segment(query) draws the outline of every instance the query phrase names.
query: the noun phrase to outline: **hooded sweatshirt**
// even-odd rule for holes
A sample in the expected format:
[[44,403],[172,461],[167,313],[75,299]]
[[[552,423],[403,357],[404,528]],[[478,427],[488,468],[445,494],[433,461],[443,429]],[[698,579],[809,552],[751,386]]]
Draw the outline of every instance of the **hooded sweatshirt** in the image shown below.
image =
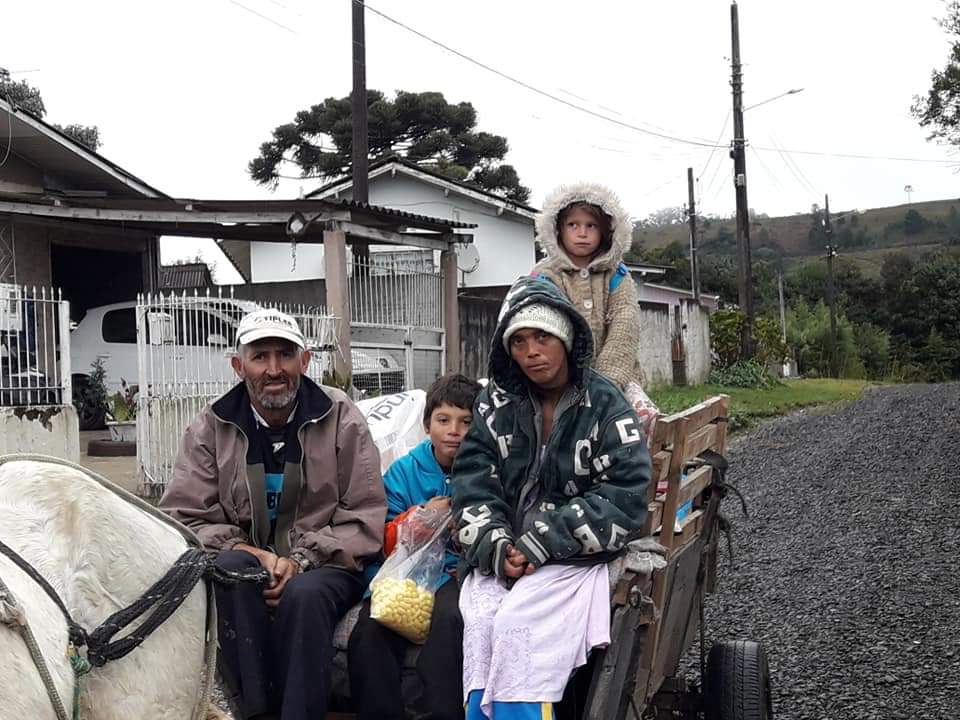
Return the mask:
[[[387,503],[387,521],[386,534],[393,541],[385,544],[387,554],[393,550],[392,546],[396,539],[397,522],[403,520],[412,509],[424,505],[435,497],[449,497],[451,493],[451,482],[450,477],[437,462],[430,439],[426,438],[405,455],[394,461],[384,474],[383,479]],[[457,556],[448,550],[446,557],[441,584],[449,579],[449,574],[457,565]],[[379,562],[368,571],[368,580],[373,578],[380,566]]]
[[[492,342],[489,365],[492,381],[477,397],[474,418],[455,459],[453,469],[453,516],[466,565],[487,574],[501,574],[507,545],[514,544],[535,567],[550,562],[594,564],[611,560],[642,529],[647,507],[647,489],[652,465],[635,411],[612,382],[589,368],[593,344],[590,328],[556,284],[540,277],[523,277],[508,292]],[[552,431],[541,448],[539,405],[528,379],[503,347],[502,336],[510,320],[522,307],[541,302],[567,313],[574,327],[574,337],[568,357],[570,384],[558,407]]]
[[[534,273],[548,277],[562,288],[573,305],[589,324],[594,343],[593,367],[623,389],[628,383],[639,379],[638,349],[639,339],[639,311],[635,286],[622,261],[632,242],[632,224],[629,216],[614,193],[604,186],[588,183],[559,186],[546,197],[536,223],[537,236],[547,256],[534,267]],[[609,248],[600,251],[585,269],[577,267],[560,244],[557,223],[560,211],[575,202],[583,202],[600,207],[611,219],[612,240]],[[618,273],[621,279],[614,283],[613,279]]]

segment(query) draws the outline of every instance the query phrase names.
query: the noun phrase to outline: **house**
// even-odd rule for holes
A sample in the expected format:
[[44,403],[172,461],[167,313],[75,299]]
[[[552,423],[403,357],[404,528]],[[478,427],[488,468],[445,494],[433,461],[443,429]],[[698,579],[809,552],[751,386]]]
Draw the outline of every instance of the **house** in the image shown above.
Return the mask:
[[30,204],[41,200],[60,211],[67,211],[73,203],[106,200],[116,202],[166,198],[162,192],[28,112],[0,99],[0,143],[9,137],[9,143],[0,144],[0,192],[0,283],[60,288],[71,303],[71,314],[77,318],[86,308],[135,297],[136,293],[158,287],[159,246],[157,233],[128,230],[119,225],[109,226],[65,212],[20,212]]
[[[676,306],[683,302],[693,302],[693,291],[649,282],[637,282],[638,300],[642,303],[655,303]],[[700,304],[710,313],[716,312],[719,305],[719,295],[707,294],[700,292]]]
[[[499,195],[456,181],[397,157],[388,157],[369,166],[369,204],[476,225],[473,231],[473,247],[462,246],[458,254],[458,283],[461,288],[506,288],[523,272],[535,264],[534,231],[535,208],[509,200]],[[254,283],[323,279],[323,247],[297,248],[295,263],[289,246],[252,242],[247,248],[240,244],[223,242],[221,246],[244,277]],[[352,180],[344,178],[325,185],[309,194],[308,198],[335,200],[352,199]],[[437,259],[411,249],[382,249],[391,254],[391,264],[416,267],[429,263],[432,268],[438,265]]]

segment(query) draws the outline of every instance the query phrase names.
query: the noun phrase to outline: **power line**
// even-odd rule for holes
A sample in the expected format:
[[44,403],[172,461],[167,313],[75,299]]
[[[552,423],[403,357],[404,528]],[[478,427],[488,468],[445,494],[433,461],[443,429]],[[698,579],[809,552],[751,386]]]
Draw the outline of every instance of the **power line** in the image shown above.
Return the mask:
[[752,151],[753,155],[766,173],[768,175],[779,190],[783,191],[784,188],[780,181],[763,160],[759,153],[753,150],[752,146],[748,146],[748,149]]
[[709,165],[714,155],[717,148],[722,146],[719,144],[725,131],[731,115],[731,110],[728,109],[723,122],[721,130],[718,135],[717,139],[714,146],[711,151],[703,168],[697,176],[698,180],[702,177]]
[[[530,91],[573,109],[597,118],[644,134],[678,143],[713,148],[713,144],[654,131],[616,119],[581,106],[538,88],[492,67],[461,52],[391,17],[369,5],[365,4],[367,10],[421,38],[464,60]],[[356,4],[360,0],[351,0]]]
[[815,197],[819,199],[819,195],[816,189],[813,185],[806,177],[799,166],[785,151],[780,149],[776,140],[771,135],[771,140],[791,174],[796,178],[802,189],[809,191]]
[[295,35],[299,35],[299,32],[262,13],[259,12],[235,0],[227,0],[228,2],[282,29]]
[[[669,133],[659,132],[616,119],[564,99],[534,86],[471,57],[425,34],[365,3],[366,9],[387,21],[468,62],[541,96],[590,116],[633,131],[672,142],[715,150],[727,147],[719,142],[680,137]],[[853,153],[837,153],[822,151],[800,150],[788,150],[784,148],[753,145],[753,150],[767,152],[789,153],[812,156],[865,160],[877,160],[945,165],[960,165],[960,161]],[[297,35],[301,33],[286,25],[235,0],[226,0],[238,7],[284,30]],[[708,169],[706,164],[700,176]],[[574,95],[566,90],[560,91]],[[359,4],[359,0],[350,0]]]
[[848,153],[836,153],[830,152],[774,148],[762,146],[753,146],[755,150],[775,152],[785,152],[793,154],[839,158],[873,160],[880,160],[937,164],[952,165],[956,165],[960,164],[960,160],[940,160],[919,158]]

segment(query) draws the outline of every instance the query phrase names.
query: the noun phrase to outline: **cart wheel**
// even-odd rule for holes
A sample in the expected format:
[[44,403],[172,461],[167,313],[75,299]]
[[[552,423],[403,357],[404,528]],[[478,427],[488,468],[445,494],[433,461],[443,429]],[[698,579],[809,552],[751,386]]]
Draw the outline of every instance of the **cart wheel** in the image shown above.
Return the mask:
[[773,716],[770,686],[770,676],[766,654],[761,644],[749,641],[726,641],[713,644],[707,662],[706,675],[703,679],[704,692],[703,696],[705,720],[772,720]]

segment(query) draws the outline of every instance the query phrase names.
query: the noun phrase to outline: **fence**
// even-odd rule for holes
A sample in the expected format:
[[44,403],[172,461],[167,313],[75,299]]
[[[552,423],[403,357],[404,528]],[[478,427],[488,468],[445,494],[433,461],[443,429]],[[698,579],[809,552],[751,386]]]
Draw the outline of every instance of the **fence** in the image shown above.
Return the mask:
[[13,284],[0,284],[0,406],[36,406],[69,405],[72,400],[69,341],[69,303],[62,299],[62,293],[49,288],[30,288]]
[[183,433],[191,421],[209,401],[230,389],[238,381],[229,361],[234,353],[237,325],[245,313],[264,307],[273,307],[293,315],[301,326],[312,354],[307,375],[319,383],[332,368],[336,342],[336,318],[328,314],[324,308],[253,302],[219,294],[181,294],[138,295],[136,310],[139,391],[137,401],[137,454],[141,480],[140,493],[148,497],[155,497],[162,493],[169,479]]
[[422,264],[414,264],[393,253],[374,253],[367,259],[354,257],[348,282],[352,322],[373,325],[442,329],[443,285],[442,274],[432,269],[425,269]]
[[433,269],[432,254],[416,253],[373,253],[366,259],[354,258],[348,280],[348,288],[351,310],[351,342],[354,371],[353,384],[358,396],[363,397],[428,387],[443,371],[445,360],[445,340],[443,328],[443,275]]

